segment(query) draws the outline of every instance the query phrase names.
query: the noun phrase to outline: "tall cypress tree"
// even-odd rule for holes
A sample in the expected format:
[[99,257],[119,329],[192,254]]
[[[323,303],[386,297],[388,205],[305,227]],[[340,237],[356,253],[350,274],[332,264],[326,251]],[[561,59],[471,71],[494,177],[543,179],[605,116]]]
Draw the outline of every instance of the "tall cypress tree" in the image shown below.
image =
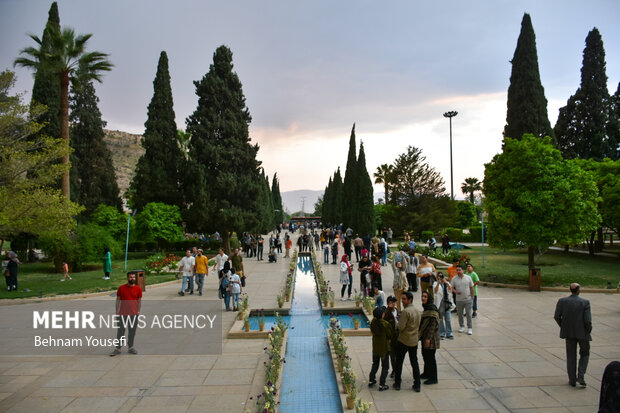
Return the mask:
[[[617,88],[615,93],[610,100],[610,118],[609,127],[610,147],[611,149],[610,154],[612,159],[620,159],[620,81]],[[615,157],[613,155],[615,149]]]
[[374,196],[373,185],[367,170],[363,141],[360,145],[359,155],[357,161],[357,175],[359,178],[359,186],[357,199],[356,199],[358,207],[358,220],[356,224],[356,231],[360,234],[374,234],[376,228],[374,206]]
[[192,202],[187,215],[189,223],[194,230],[199,231],[218,230],[222,235],[225,248],[230,251],[230,238],[232,231],[241,231],[253,228],[258,220],[257,216],[260,210],[257,200],[260,189],[260,163],[256,158],[259,147],[250,143],[249,128],[251,118],[242,89],[242,85],[237,75],[233,70],[232,51],[225,46],[220,46],[215,52],[209,70],[201,80],[194,83],[198,97],[198,107],[186,120],[187,131],[192,136],[189,146],[190,170],[194,187]]
[[271,190],[271,194],[273,209],[272,213],[274,217],[274,224],[277,226],[283,223],[284,219],[282,200],[279,186],[279,182],[277,177],[277,173],[274,173],[272,185]]
[[343,198],[343,186],[344,186],[340,170],[339,166],[332,182],[333,188],[332,211],[333,225],[339,225],[343,220],[343,209],[344,205]]
[[323,196],[323,206],[321,220],[323,223],[328,224],[333,222],[332,204],[333,202],[333,186],[332,177],[330,177]]
[[259,222],[256,228],[254,228],[255,232],[266,233],[274,228],[274,205],[272,197],[272,192],[269,183],[268,178],[265,174],[263,169],[261,168],[259,183],[260,183],[260,188],[258,201],[258,205],[260,209],[259,217]]
[[[47,106],[47,111],[39,117],[39,122],[45,124],[39,133],[56,138],[60,138],[60,95],[61,91],[60,78],[59,74],[43,62],[36,72],[32,92],[32,102],[42,104]],[[53,2],[49,9],[48,20],[41,39],[43,48],[49,48],[51,40],[51,31],[55,30],[60,31],[60,23],[57,3]],[[42,59],[46,58],[43,54]]]
[[71,145],[74,150],[72,158],[71,200],[86,207],[84,214],[88,216],[101,204],[113,206],[120,210],[122,206],[115,172],[110,151],[104,141],[105,134],[103,129],[106,124],[98,107],[99,98],[95,95],[95,89],[91,80],[81,83],[76,83],[72,86],[70,103],[71,113],[70,117],[71,125],[70,131]]
[[547,101],[540,79],[535,35],[530,17],[527,13],[522,17],[521,30],[511,64],[512,70],[508,92],[507,105],[507,123],[504,130],[504,137],[519,139],[527,132],[539,137],[553,136],[553,131],[550,125],[547,110]]
[[177,143],[177,132],[168,64],[167,52],[161,51],[157,71],[154,81],[154,94],[148,107],[147,120],[145,124],[145,130],[142,142],[145,152],[138,161],[135,175],[131,184],[131,199],[133,208],[143,209],[145,205],[151,202],[161,202],[183,208],[183,197],[180,190],[180,178],[179,173],[184,161],[184,157]]
[[566,158],[590,158],[601,160],[606,157],[616,159],[617,153],[617,142],[613,131],[610,131],[610,123],[613,124],[614,117],[611,111],[611,103],[607,85],[605,54],[602,38],[596,27],[588,33],[586,44],[583,54],[583,63],[581,71],[581,84],[574,95],[569,98],[566,106],[562,107],[555,128],[557,146]]
[[353,124],[350,137],[348,155],[344,179],[343,194],[343,200],[342,219],[345,227],[355,227],[358,220],[358,208],[359,206],[356,201],[358,197],[359,189],[359,178],[357,174],[357,169],[356,149],[355,124]]

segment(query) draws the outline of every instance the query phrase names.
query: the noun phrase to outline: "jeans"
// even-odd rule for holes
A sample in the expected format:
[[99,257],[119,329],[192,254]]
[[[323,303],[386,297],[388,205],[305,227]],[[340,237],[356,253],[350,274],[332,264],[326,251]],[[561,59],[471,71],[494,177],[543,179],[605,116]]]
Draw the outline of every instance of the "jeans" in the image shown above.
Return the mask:
[[263,258],[263,247],[261,244],[257,249],[257,260],[262,260]]
[[460,328],[464,326],[463,313],[465,311],[467,319],[467,328],[472,330],[472,309],[473,299],[469,298],[465,300],[461,300],[457,301],[456,305],[459,324]]
[[361,255],[362,247],[354,247],[355,251],[356,257],[357,262],[359,262],[361,258]]
[[198,291],[200,295],[202,295],[203,289],[204,284],[205,274],[198,274],[198,273],[194,276],[196,276],[196,282]]
[[328,250],[324,250],[324,264],[329,264],[329,254]]
[[[351,296],[352,288],[352,279],[353,279],[352,275],[349,275],[348,292],[348,298],[352,297]],[[341,298],[344,297],[344,294],[347,287],[347,284],[343,284],[342,286],[341,293]]]
[[194,279],[194,275],[188,276],[183,275],[183,278],[181,292],[185,292],[188,287],[193,294],[194,287],[194,283],[193,281]]
[[227,287],[224,291],[224,299],[225,307],[227,311],[230,310],[230,300],[231,294],[229,289]]
[[379,382],[381,386],[385,385],[388,373],[389,367],[389,358],[390,356],[388,352],[383,356],[373,353],[372,356],[372,365],[371,370],[369,376],[369,381],[375,381],[376,374],[379,367],[379,363],[381,363],[381,369],[380,378]]
[[424,362],[424,374],[428,379],[433,381],[437,381],[437,365],[435,355],[437,349],[428,349],[422,348],[421,353],[422,351],[422,355]]
[[473,305],[473,310],[475,313],[478,309],[477,302],[477,295],[474,296]]
[[440,318],[439,323],[439,328],[440,336],[444,337],[452,337],[453,335],[451,321],[451,313],[450,309],[446,303],[443,302],[440,304],[439,311]]
[[[134,338],[136,333],[138,322],[137,315],[125,315],[120,317],[119,324],[117,332],[117,338],[119,341],[125,334],[126,325],[127,326],[128,332],[128,348],[132,348],[134,343]],[[120,341],[116,348],[121,349]]]
[[381,260],[382,266],[386,266],[387,264],[387,252],[382,255]]
[[[582,340],[574,338],[565,338],[567,365],[567,371],[570,383],[575,383],[576,378],[582,379],[585,375],[589,359],[590,345],[589,340]],[[579,344],[579,362],[577,368],[577,344]],[[575,377],[576,371],[577,369],[577,377]]]
[[420,376],[420,372],[417,357],[417,345],[411,347],[406,345],[399,341],[396,341],[396,361],[394,369],[395,375],[395,385],[400,386],[402,378],[402,369],[404,360],[407,353],[409,353],[409,357],[413,372],[414,384],[415,387],[419,387],[421,379]]
[[238,309],[238,305],[239,301],[240,293],[231,293],[232,295],[232,299],[233,309],[236,310]]

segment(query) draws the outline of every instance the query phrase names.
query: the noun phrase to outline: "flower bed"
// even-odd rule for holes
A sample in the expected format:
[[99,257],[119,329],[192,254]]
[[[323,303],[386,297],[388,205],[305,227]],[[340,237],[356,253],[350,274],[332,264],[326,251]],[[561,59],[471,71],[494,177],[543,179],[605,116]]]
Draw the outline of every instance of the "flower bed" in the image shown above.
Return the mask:
[[182,258],[171,253],[166,255],[159,254],[148,257],[145,264],[146,274],[159,274],[163,272],[175,272],[181,259]]

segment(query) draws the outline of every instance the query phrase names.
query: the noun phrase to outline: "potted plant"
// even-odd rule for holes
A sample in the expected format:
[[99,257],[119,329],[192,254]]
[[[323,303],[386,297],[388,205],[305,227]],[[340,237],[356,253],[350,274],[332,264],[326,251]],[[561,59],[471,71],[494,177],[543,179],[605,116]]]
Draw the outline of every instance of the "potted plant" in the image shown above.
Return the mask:
[[363,294],[355,289],[354,292],[355,306],[359,308],[363,298]]
[[357,330],[359,329],[361,321],[361,317],[357,315],[349,314],[352,319],[354,325],[354,329]]
[[259,329],[261,332],[264,331],[265,321],[264,312],[262,308],[259,312],[258,317]]
[[328,292],[329,302],[331,308],[332,306],[332,309],[335,305],[335,292],[330,288]]
[[356,413],[367,413],[369,412],[372,405],[373,404],[369,402],[365,402],[358,398],[355,402],[355,409]]
[[243,316],[244,326],[245,331],[248,332],[250,331],[250,325],[249,316],[249,312],[246,311]]
[[346,400],[347,398],[347,409],[354,409],[354,403],[357,397],[356,376],[354,372],[351,368],[346,368],[343,373],[342,380],[343,386],[347,395]]
[[278,307],[281,308],[283,307],[284,301],[283,294],[281,293],[277,295],[277,299]]

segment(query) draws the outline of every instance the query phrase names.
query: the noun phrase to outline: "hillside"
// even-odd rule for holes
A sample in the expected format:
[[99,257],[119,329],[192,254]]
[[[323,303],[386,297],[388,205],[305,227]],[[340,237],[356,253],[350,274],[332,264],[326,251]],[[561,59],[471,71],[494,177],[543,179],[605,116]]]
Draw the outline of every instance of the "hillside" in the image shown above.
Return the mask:
[[112,154],[112,158],[121,195],[124,196],[125,192],[128,188],[130,182],[134,175],[135,167],[140,156],[144,153],[144,149],[141,145],[142,136],[137,134],[132,134],[120,131],[104,130],[106,136],[104,140],[108,146]]

